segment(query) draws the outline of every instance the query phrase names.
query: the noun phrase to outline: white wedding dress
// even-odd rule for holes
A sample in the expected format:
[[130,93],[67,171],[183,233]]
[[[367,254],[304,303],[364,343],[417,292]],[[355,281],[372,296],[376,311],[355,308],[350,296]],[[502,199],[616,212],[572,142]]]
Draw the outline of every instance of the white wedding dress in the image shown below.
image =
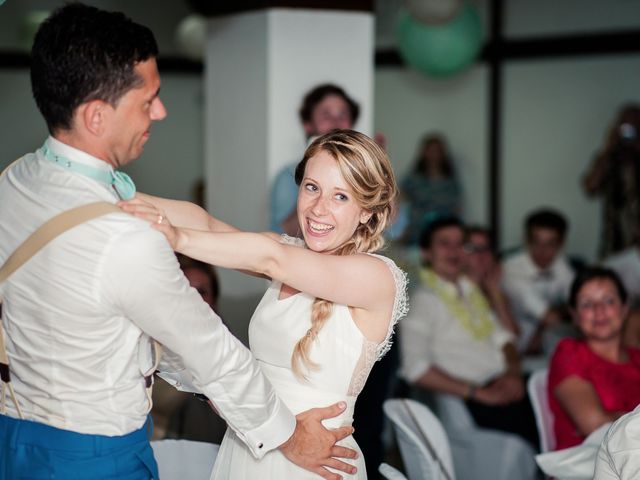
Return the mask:
[[[273,385],[279,396],[294,414],[316,407],[323,407],[344,400],[348,406],[341,416],[323,421],[327,429],[351,424],[356,399],[363,387],[374,362],[386,353],[390,345],[390,336],[396,323],[407,311],[406,276],[389,258],[375,255],[386,263],[392,271],[396,284],[396,297],[387,336],[384,342],[377,344],[366,340],[351,317],[348,307],[344,305],[334,305],[331,316],[320,331],[311,348],[311,359],[321,367],[307,373],[308,382],[299,380],[293,373],[291,367],[291,357],[294,346],[310,327],[311,308],[314,298],[304,293],[299,293],[281,300],[278,299],[281,287],[281,282],[272,282],[253,315],[249,328],[249,340],[252,353],[258,361],[263,372]],[[320,477],[291,463],[277,449],[269,452],[260,460],[255,459],[242,442],[230,428],[226,433],[215,462],[211,480],[259,480],[282,479],[293,480],[316,479]],[[358,468],[357,474],[352,476],[339,472],[345,478],[366,479],[366,471],[363,457],[353,437],[349,436],[339,443],[359,451],[359,458],[351,462]]]

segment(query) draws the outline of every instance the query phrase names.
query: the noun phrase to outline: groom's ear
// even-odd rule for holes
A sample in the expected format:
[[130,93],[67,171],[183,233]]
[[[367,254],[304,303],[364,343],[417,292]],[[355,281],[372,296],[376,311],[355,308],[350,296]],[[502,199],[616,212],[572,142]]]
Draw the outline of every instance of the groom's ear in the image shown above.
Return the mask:
[[83,103],[78,107],[74,116],[74,128],[78,128],[90,133],[92,136],[102,136],[107,129],[112,107],[106,102],[97,99]]

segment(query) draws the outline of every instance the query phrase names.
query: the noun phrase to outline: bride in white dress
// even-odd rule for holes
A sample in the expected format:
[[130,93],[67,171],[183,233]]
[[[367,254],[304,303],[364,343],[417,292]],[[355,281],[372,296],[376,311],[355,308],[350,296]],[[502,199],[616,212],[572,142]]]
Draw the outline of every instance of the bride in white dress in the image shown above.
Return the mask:
[[[161,220],[153,225],[164,233],[176,251],[218,266],[249,271],[270,278],[272,282],[253,315],[249,328],[250,349],[280,397],[294,414],[340,401],[348,405],[342,415],[322,422],[329,428],[351,424],[356,400],[374,363],[388,350],[394,325],[407,309],[406,276],[390,259],[373,253],[383,246],[382,232],[389,222],[397,189],[392,168],[386,153],[365,135],[350,130],[338,130],[320,137],[310,145],[296,171],[296,181],[300,185],[297,212],[304,240],[278,235],[240,232],[212,218],[207,218],[207,229],[179,228],[171,225],[202,226],[195,212],[174,202],[147,196],[141,198],[155,205],[152,209],[135,200],[125,209],[152,221]],[[316,479],[320,477],[289,462],[279,450],[270,451],[260,460],[255,459],[236,434],[228,429],[219,451],[211,478],[217,480]],[[348,478],[366,479],[365,462],[352,436],[338,443],[359,451],[359,459],[351,461],[357,468],[355,476],[332,470]]]

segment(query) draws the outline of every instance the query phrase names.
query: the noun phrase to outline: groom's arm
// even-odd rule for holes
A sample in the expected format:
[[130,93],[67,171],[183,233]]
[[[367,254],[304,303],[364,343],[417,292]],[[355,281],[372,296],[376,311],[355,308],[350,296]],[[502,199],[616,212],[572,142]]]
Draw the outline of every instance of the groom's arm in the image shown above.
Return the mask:
[[260,458],[268,451],[279,447],[290,460],[306,469],[314,471],[327,478],[339,478],[323,469],[325,465],[349,472],[352,467],[332,457],[337,455],[355,459],[355,451],[334,446],[336,441],[351,433],[349,426],[332,433],[322,427],[320,419],[333,416],[320,409],[314,415],[295,418],[279,398],[258,367],[250,352],[230,333],[220,319],[202,299],[195,289],[191,288],[164,236],[150,227],[146,222],[128,219],[128,230],[113,238],[103,268],[103,281],[104,301],[114,305],[146,333],[160,342],[176,355],[193,379],[193,385],[215,403],[216,408],[229,425],[247,445],[254,456]]
[[295,429],[295,418],[279,398],[258,367],[250,352],[231,334],[219,318],[188,283],[163,235],[153,230],[146,222],[128,219],[127,229],[113,239],[105,263],[102,277],[106,300],[117,308],[143,331],[175,353],[193,379],[193,385],[214,402],[221,415],[257,458],[287,441]]

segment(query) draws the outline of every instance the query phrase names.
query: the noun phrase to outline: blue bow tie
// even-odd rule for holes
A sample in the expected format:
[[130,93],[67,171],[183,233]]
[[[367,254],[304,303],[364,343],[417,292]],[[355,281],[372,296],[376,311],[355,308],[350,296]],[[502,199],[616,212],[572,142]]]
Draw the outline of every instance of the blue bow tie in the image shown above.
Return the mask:
[[103,170],[93,167],[72,161],[65,157],[56,154],[51,151],[46,141],[42,148],[43,155],[49,160],[67,169],[98,181],[108,186],[112,186],[118,195],[123,200],[128,200],[134,198],[136,192],[136,188],[134,182],[126,173],[112,170]]

